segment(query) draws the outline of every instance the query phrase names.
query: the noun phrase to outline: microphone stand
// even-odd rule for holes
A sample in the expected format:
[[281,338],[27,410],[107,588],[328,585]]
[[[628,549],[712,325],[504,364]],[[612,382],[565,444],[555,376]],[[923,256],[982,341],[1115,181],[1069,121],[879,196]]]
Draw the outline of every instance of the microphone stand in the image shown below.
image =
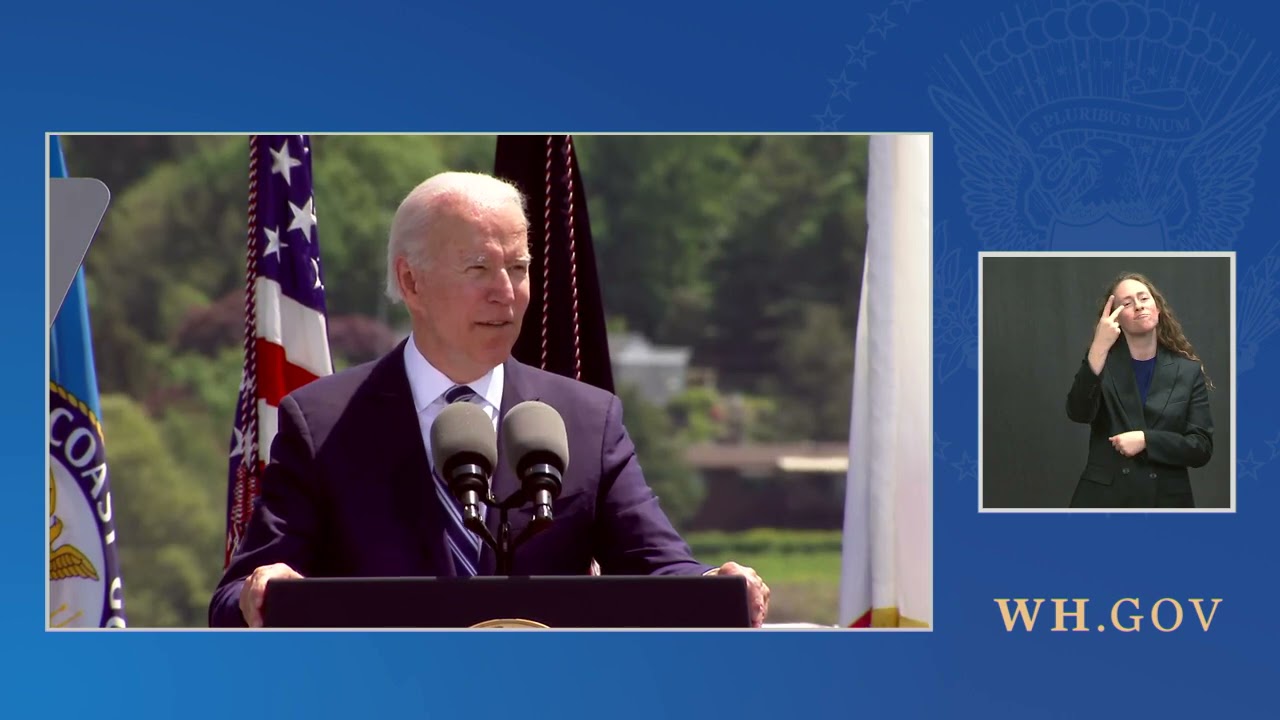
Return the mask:
[[479,516],[470,516],[465,518],[465,526],[479,536],[483,542],[496,552],[496,574],[502,576],[510,575],[514,550],[540,532],[550,527],[553,518],[549,513],[545,518],[536,514],[519,536],[512,540],[509,516],[510,510],[522,507],[529,501],[523,489],[518,489],[500,503],[491,493],[483,501],[491,510],[496,509],[499,513],[499,523],[498,536],[496,540],[485,523]]

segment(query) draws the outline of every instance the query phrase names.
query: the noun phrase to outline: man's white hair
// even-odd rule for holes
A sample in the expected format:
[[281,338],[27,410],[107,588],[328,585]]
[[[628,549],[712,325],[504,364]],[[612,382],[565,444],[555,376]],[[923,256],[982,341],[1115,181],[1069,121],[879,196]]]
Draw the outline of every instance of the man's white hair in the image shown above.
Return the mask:
[[522,215],[526,212],[525,198],[514,184],[485,174],[465,172],[444,172],[427,179],[411,190],[398,207],[391,225],[387,250],[386,293],[393,303],[403,301],[394,264],[397,258],[405,257],[413,268],[420,269],[425,267],[433,240],[432,235],[435,226],[442,216],[454,213],[459,205],[480,209],[497,208],[513,204],[520,208]]

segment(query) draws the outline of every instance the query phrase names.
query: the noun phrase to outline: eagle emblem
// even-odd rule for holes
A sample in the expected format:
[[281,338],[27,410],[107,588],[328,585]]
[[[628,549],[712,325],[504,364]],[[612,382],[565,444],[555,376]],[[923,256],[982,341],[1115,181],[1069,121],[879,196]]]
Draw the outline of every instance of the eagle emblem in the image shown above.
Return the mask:
[[99,579],[98,572],[90,560],[82,551],[70,544],[55,545],[63,531],[63,521],[56,515],[56,506],[57,492],[53,474],[50,473],[49,482],[50,504],[50,581],[63,580],[71,578],[83,578],[95,581]]

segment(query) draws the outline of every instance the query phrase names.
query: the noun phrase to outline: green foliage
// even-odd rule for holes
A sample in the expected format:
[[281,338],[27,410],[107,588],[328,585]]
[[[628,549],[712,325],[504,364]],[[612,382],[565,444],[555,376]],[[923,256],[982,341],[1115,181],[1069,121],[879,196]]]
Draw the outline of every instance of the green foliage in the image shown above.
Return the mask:
[[753,568],[770,587],[771,597],[768,622],[809,622],[834,625],[837,621],[842,549],[840,531],[816,531],[761,528],[738,533],[708,532],[691,533],[685,537],[698,560],[718,566],[729,560]]
[[220,564],[221,550],[220,509],[226,502],[199,482],[192,482],[192,466],[203,459],[196,457],[189,458],[176,451],[167,432],[163,431],[138,404],[124,396],[108,394],[102,397],[102,411],[126,608],[132,626],[207,626],[207,608]]
[[693,387],[686,390],[672,399],[668,404],[668,410],[683,439],[690,443],[709,442],[720,439],[728,432],[727,427],[728,404],[715,389],[707,387]]
[[619,388],[618,394],[624,408],[624,422],[636,449],[637,458],[642,468],[646,480],[658,497],[664,511],[677,528],[696,514],[706,495],[705,481],[683,458],[683,444],[674,432],[670,418],[664,410],[646,401],[630,385]]
[[794,436],[821,441],[844,441],[848,439],[852,390],[853,353],[853,332],[846,327],[839,308],[829,304],[805,304],[798,309],[798,322],[782,330],[776,354],[777,374],[763,383],[763,387],[776,389],[771,395],[779,398],[778,424],[789,429]]
[[809,554],[834,552],[839,553],[842,547],[842,533],[838,530],[800,530],[769,528],[758,528],[741,532],[702,531],[688,534],[685,540],[700,552],[717,555]]

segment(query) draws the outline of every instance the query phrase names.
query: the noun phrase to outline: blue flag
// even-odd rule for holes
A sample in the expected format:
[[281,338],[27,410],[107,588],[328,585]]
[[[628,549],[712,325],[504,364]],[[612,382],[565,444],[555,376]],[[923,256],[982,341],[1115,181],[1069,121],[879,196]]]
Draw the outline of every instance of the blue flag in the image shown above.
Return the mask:
[[[83,269],[79,270],[52,327],[50,339],[50,375],[49,572],[49,627],[125,627],[122,583],[117,556],[117,537],[113,518]],[[67,174],[58,137],[53,138],[50,150],[50,176],[66,178]]]

